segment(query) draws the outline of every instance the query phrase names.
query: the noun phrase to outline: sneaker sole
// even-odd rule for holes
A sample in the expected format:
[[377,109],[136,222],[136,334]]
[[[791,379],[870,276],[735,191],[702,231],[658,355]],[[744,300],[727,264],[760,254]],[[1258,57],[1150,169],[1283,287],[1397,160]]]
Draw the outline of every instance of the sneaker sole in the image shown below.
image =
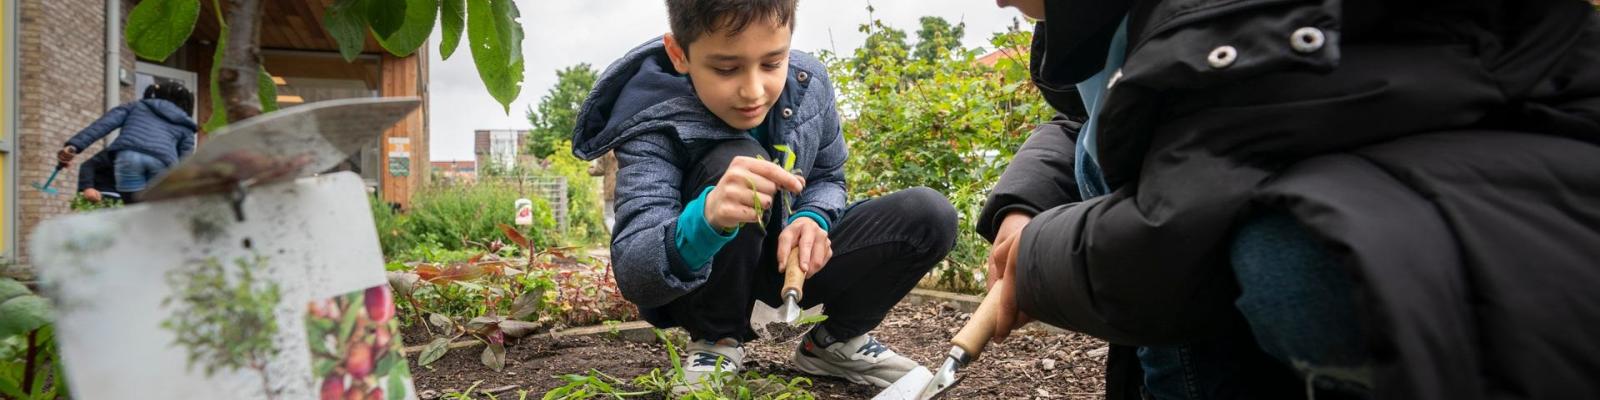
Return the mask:
[[842,378],[857,384],[870,384],[880,388],[886,388],[893,383],[879,378],[846,370],[837,370],[827,363],[817,358],[804,356],[797,351],[793,361],[795,368],[807,374]]

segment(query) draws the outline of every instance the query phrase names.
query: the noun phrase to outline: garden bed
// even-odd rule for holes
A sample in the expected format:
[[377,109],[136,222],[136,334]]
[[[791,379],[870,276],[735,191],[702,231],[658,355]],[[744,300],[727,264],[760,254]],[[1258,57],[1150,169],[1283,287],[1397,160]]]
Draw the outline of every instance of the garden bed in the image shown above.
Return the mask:
[[[434,363],[414,370],[415,381],[420,394],[442,396],[471,389],[476,399],[489,399],[481,393],[492,390],[497,398],[517,399],[519,391],[528,391],[531,399],[569,383],[560,376],[571,374],[587,374],[592,370],[627,381],[656,369],[670,370],[666,347],[658,342],[647,343],[625,340],[616,335],[603,333],[589,336],[534,336],[508,343],[505,369],[499,372],[488,369],[479,360],[480,351],[452,351]],[[1004,344],[992,345],[981,359],[963,371],[964,379],[946,398],[1103,398],[1105,342],[1059,330],[1025,329]],[[927,366],[935,367],[949,349],[948,340],[968,317],[957,302],[907,302],[895,308],[874,334],[897,351]],[[747,345],[746,369],[783,378],[805,376],[787,365],[798,338],[788,337],[783,340],[762,339]],[[815,378],[810,386],[800,386],[819,398],[871,398],[879,389],[834,378]]]

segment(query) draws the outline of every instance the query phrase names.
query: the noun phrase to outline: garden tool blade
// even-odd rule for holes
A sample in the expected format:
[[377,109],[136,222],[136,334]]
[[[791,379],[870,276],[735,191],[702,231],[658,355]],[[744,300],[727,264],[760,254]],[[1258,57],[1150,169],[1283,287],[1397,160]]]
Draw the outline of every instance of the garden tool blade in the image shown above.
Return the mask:
[[58,191],[52,187],[39,184],[38,182],[35,182],[30,185],[38,190],[47,194],[48,195],[57,195]]
[[950,388],[956,385],[960,381],[956,374],[965,363],[961,362],[953,355],[946,359],[944,363],[937,372],[933,373],[928,384],[920,392],[917,399],[922,400],[933,399],[942,395]]
[[910,400],[919,399],[922,394],[933,378],[933,374],[925,367],[919,365],[898,380],[893,384],[872,398],[874,400]]
[[[384,131],[403,119],[422,103],[418,98],[367,98],[326,101],[284,109],[237,122],[209,135],[206,143],[153,182],[143,198],[149,201],[207,194],[232,193],[246,187],[291,180],[323,173],[337,166],[363,147],[381,138]],[[411,143],[392,138],[379,144],[389,153],[410,153],[405,150]],[[409,162],[393,162],[390,172],[398,176],[424,172],[408,170]]]
[[36,182],[31,183],[31,186],[49,195],[55,195],[59,192],[51,186],[57,175],[65,166],[65,164],[58,164],[51,174],[43,184]]
[[[976,360],[987,345],[995,329],[995,316],[999,309],[999,297],[993,294],[1002,292],[1007,285],[1003,280],[990,287],[989,293],[962,328],[951,340],[952,346],[944,362],[939,369],[926,378],[917,378],[926,380],[925,384],[915,389],[916,395],[908,396],[895,394],[908,389],[900,385],[909,378],[913,378],[914,370],[895,384],[875,398],[910,399],[924,400],[938,398],[961,380],[956,374],[963,368]],[[914,382],[906,382],[904,386],[915,386]]]
[[798,300],[794,297],[785,295],[785,302],[781,310],[781,314],[784,321],[790,324],[794,324],[798,320],[801,315],[801,311],[798,305]]

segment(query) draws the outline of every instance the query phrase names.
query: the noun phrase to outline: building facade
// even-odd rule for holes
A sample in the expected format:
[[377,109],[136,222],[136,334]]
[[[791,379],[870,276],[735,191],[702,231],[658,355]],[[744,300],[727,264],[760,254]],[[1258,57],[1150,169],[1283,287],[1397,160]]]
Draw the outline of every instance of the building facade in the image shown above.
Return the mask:
[[505,129],[494,129],[490,130],[476,130],[474,151],[476,164],[480,169],[490,169],[509,170],[518,164],[518,157],[525,145],[528,130]]

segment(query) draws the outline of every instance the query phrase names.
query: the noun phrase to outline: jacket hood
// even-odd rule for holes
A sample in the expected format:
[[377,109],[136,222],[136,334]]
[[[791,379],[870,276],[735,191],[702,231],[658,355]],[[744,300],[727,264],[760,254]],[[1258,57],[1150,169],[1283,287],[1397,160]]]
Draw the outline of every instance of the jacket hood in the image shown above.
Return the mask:
[[1087,79],[1102,69],[1109,49],[1109,44],[1120,23],[1128,14],[1132,5],[1126,0],[1056,0],[1045,2],[1046,19],[1036,24],[1031,48],[1030,71],[1034,84],[1052,107],[1072,120],[1081,122],[1087,119],[1087,113],[1075,85]]
[[582,107],[572,137],[573,155],[586,160],[598,158],[621,142],[643,133],[666,129],[674,130],[681,139],[740,137],[740,133],[716,117],[697,98],[688,76],[675,72],[661,39],[656,37],[638,46],[610,65],[601,75]]
[[187,112],[182,109],[175,104],[169,101],[161,99],[143,99],[139,101],[154,113],[168,122],[194,130],[198,129],[197,125]]

